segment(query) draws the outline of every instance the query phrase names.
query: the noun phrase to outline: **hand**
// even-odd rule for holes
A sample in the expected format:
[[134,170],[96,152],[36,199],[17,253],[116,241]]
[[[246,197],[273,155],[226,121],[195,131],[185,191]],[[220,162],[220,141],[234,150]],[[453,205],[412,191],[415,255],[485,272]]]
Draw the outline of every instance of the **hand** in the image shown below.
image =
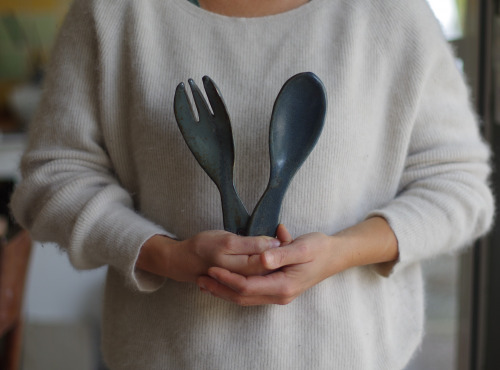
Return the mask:
[[328,277],[347,268],[341,245],[337,244],[335,238],[321,233],[313,233],[304,235],[292,241],[291,236],[282,224],[278,230],[278,237],[283,243],[281,248],[266,251],[260,256],[263,266],[269,270],[278,270],[270,274],[263,276],[245,276],[220,267],[213,267],[208,270],[208,276],[202,276],[196,281],[200,287],[218,297],[243,306],[269,304],[288,304],[306,290]]
[[178,281],[193,282],[201,275],[206,275],[210,266],[220,267],[244,276],[265,274],[271,271],[264,266],[260,259],[260,254],[269,249],[277,247],[281,244],[278,239],[264,236],[254,237],[243,237],[224,231],[215,230],[202,232],[187,240],[177,241],[165,236],[156,235],[149,239],[142,247],[136,264],[137,268]]
[[278,229],[277,236],[283,243],[281,248],[265,251],[260,257],[264,267],[275,272],[262,276],[244,276],[220,267],[213,267],[208,270],[208,276],[202,276],[196,281],[203,291],[207,291],[215,296],[243,306],[270,304],[288,304],[306,290],[330,276],[354,266],[397,260],[398,254],[397,238],[384,218],[374,217],[332,236],[319,233],[306,234],[292,241],[291,236],[282,224]]

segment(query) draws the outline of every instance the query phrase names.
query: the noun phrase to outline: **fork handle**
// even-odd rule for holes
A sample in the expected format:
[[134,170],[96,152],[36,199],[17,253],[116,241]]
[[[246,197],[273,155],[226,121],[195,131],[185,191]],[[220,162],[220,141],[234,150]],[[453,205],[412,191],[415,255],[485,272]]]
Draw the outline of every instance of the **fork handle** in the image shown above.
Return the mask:
[[240,235],[246,235],[246,229],[250,216],[239,197],[233,184],[226,186],[222,189],[219,189],[221,198],[223,216],[224,230]]

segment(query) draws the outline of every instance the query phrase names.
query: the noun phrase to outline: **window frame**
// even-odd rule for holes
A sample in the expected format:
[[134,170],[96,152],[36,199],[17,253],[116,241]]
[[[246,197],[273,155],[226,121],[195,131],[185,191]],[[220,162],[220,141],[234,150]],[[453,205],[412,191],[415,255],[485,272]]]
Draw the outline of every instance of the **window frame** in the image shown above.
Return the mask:
[[[498,347],[500,340],[500,273],[500,249],[495,245],[500,245],[500,225],[496,222],[489,235],[477,242],[475,247],[462,257],[461,262],[459,313],[458,357],[457,366],[459,370],[468,370],[479,369],[492,370],[500,368],[500,351]],[[500,22],[500,0],[470,0],[467,6],[467,19],[464,39],[456,43],[458,55],[464,59],[464,69],[471,87],[476,110],[481,120],[484,136],[491,146],[493,154],[493,171],[491,182],[496,199],[496,208],[500,210],[498,195],[500,195],[500,122],[494,122],[495,110],[500,108],[493,105],[495,87],[493,83],[493,64],[499,64],[500,60],[493,61],[493,44],[500,35],[500,27],[494,35],[494,22]]]

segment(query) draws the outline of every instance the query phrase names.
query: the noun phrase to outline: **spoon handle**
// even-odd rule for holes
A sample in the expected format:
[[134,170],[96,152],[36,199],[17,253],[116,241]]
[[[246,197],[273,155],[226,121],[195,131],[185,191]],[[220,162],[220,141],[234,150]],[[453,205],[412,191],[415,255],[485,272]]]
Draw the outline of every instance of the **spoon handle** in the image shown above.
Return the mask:
[[276,230],[279,224],[279,220],[281,211],[281,207],[284,196],[288,187],[288,184],[283,184],[282,182],[281,186],[268,186],[268,187],[262,196],[254,210],[247,228],[247,236],[255,236],[264,235],[274,237],[276,236]]

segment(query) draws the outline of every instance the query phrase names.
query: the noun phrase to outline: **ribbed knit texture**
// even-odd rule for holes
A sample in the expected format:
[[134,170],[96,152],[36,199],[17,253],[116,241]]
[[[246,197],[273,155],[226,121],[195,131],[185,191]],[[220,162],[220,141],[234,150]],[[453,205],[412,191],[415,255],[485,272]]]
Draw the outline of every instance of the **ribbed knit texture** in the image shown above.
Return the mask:
[[[62,29],[54,54],[41,108],[31,128],[29,146],[22,162],[23,179],[11,201],[15,217],[40,241],[56,241],[66,250],[73,265],[80,269],[109,265],[102,330],[104,356],[111,369],[403,369],[420,343],[423,323],[423,294],[419,261],[444,253],[454,253],[488,230],[493,214],[492,197],[487,184],[489,151],[480,138],[466,88],[438,25],[424,0],[315,0],[284,14],[252,19],[232,18],[206,12],[184,0],[76,0]],[[301,71],[313,71],[324,81],[328,95],[328,111],[324,131],[314,151],[293,180],[282,208],[282,221],[295,236],[314,231],[332,234],[375,214],[388,219],[399,241],[400,259],[395,265],[356,267],[321,282],[287,306],[239,307],[200,293],[194,284],[177,283],[133,269],[142,243],[156,233],[185,239],[203,230],[223,228],[217,188],[199,166],[182,139],[172,112],[175,85],[192,77],[201,85],[201,76],[208,75],[219,85],[231,116],[236,149],[236,186],[246,206],[252,211],[268,180],[268,127],[274,100],[286,79]]]

